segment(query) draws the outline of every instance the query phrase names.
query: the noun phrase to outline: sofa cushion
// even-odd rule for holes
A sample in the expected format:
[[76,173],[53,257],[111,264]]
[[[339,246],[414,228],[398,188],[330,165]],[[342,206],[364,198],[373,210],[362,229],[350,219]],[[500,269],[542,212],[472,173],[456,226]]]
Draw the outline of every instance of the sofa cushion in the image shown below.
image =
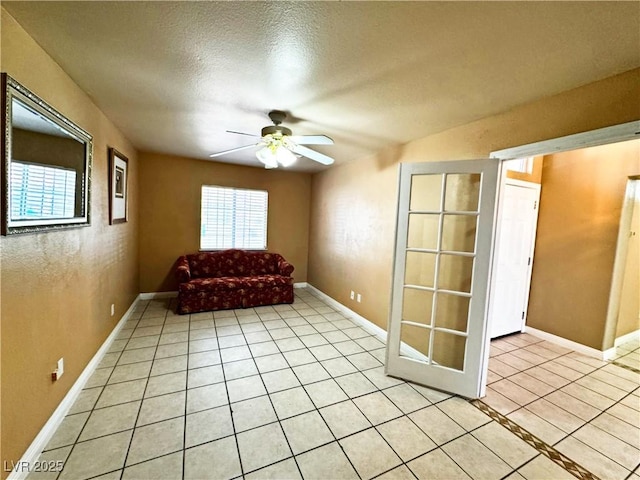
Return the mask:
[[279,254],[275,254],[266,252],[250,252],[234,249],[217,252],[203,252],[196,254],[187,255],[192,278],[211,277],[239,277],[252,276],[266,274],[275,274],[279,272],[278,264],[282,258]]
[[189,293],[204,292],[231,291],[241,289],[244,285],[243,281],[247,279],[235,277],[216,277],[212,278],[195,278],[188,282],[179,284],[179,292],[191,292]]
[[291,285],[294,280],[290,277],[286,277],[279,275],[259,275],[243,278],[242,280],[245,285],[253,289],[257,289],[268,288],[275,286]]

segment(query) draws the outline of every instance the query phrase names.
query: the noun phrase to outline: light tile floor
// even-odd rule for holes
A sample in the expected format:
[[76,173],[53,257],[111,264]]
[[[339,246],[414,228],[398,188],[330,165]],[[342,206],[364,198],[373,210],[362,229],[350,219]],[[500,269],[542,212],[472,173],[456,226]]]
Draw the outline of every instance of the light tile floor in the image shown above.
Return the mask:
[[[481,479],[560,479],[573,477],[561,462],[549,459],[560,452],[585,467],[582,478],[630,478],[639,480],[639,387],[637,346],[620,351],[636,371],[586,358],[525,334],[513,336],[493,342],[488,394],[477,406],[462,399],[383,375],[384,343],[306,290],[299,289],[294,304],[181,316],[173,313],[170,301],[141,301],[39,459],[64,462],[63,472],[33,473],[29,478],[89,479],[173,479],[272,478],[339,479],[343,478],[418,479],[476,478]],[[522,426],[538,438],[537,443],[522,435],[512,433]]]
[[617,358],[612,362],[603,362],[568,350],[530,335],[520,334],[492,341],[487,395],[482,401],[541,440],[600,478],[612,479],[639,478],[638,469],[640,458],[640,363],[638,354],[640,345],[636,340],[617,348]]

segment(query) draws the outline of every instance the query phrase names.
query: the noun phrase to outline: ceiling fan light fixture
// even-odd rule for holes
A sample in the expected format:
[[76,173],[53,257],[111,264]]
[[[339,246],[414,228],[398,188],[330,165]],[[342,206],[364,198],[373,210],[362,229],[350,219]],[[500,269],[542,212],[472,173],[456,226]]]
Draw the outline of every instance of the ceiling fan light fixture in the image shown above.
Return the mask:
[[277,168],[278,166],[277,156],[276,155],[269,146],[265,146],[256,152],[256,156],[259,161],[264,164],[267,169]]
[[[209,155],[213,158],[255,147],[259,148],[255,154],[258,160],[268,169],[276,168],[280,165],[286,167],[293,165],[301,156],[324,165],[330,165],[334,163],[334,159],[322,153],[304,146],[307,145],[334,145],[333,140],[325,135],[301,135],[293,136],[290,129],[281,125],[288,114],[283,111],[275,110],[268,113],[273,124],[262,129],[260,138],[256,143],[222,151]],[[228,130],[226,132],[255,137],[259,136],[236,131]]]
[[272,145],[267,145],[256,151],[256,156],[260,162],[264,164],[266,168],[277,168],[279,164],[284,167],[288,167],[294,164],[297,159],[296,155],[283,145],[274,146]]
[[276,154],[277,162],[284,167],[288,167],[292,165],[296,162],[297,158],[289,149],[283,146],[281,146],[276,150]]

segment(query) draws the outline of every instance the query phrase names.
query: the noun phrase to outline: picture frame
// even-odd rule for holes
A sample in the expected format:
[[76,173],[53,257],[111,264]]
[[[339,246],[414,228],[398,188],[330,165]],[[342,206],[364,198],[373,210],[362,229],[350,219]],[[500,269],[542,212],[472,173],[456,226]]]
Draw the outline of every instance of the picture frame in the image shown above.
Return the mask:
[[128,158],[117,150],[109,146],[109,225],[127,222],[128,218]]

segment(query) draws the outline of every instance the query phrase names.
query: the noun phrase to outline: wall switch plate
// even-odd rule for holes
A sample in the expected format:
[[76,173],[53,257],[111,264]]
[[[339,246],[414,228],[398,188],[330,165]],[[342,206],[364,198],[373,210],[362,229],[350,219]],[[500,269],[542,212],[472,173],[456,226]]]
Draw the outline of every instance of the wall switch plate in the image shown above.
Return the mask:
[[360,303],[362,299],[361,293],[360,295],[358,292],[357,297],[357,302]]
[[110,308],[111,316],[114,316],[115,312],[115,304],[111,304],[111,310]]
[[356,292],[352,291],[350,293],[350,299],[353,300],[355,299],[355,293]]

